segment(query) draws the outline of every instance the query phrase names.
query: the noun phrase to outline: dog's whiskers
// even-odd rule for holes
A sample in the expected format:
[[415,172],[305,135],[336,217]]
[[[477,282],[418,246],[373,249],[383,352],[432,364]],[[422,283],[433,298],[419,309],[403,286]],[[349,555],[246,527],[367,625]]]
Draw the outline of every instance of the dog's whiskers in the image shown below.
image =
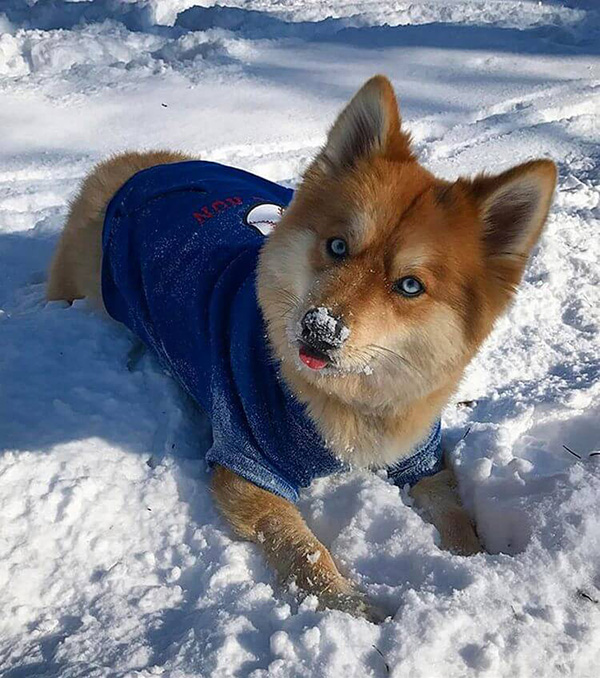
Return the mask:
[[277,288],[275,291],[283,297],[287,301],[292,304],[297,306],[301,303],[301,299],[297,295],[290,291],[284,288]]
[[[390,366],[408,368],[422,377],[422,372],[416,365],[404,356],[393,350],[377,344],[370,344],[363,347],[346,346],[345,355],[346,360],[342,361],[334,356],[330,362],[332,367],[345,371],[367,372],[370,363],[377,360],[386,363]],[[286,322],[302,303],[301,299],[294,293],[284,288],[278,288],[273,291],[280,297],[274,302],[274,306],[281,314],[280,320]],[[277,359],[273,356],[272,361],[277,363]]]
[[361,348],[355,348],[350,351],[349,359],[356,358],[363,361],[361,365],[363,370],[373,360],[379,359],[386,362],[393,367],[399,364],[412,370],[421,376],[423,376],[421,371],[416,365],[400,354],[393,350],[376,344],[370,344]]
[[376,344],[369,345],[381,355],[386,355],[391,360],[396,360],[400,362],[407,367],[415,371],[420,377],[424,376],[421,370],[411,361],[404,356],[393,350]]

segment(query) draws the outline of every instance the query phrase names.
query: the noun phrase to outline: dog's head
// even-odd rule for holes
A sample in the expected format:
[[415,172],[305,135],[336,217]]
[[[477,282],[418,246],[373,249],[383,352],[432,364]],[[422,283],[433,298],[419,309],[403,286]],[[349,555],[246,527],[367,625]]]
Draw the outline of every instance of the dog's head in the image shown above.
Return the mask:
[[495,176],[480,176],[451,183],[437,178],[419,164],[411,149],[409,136],[402,130],[395,94],[388,80],[379,75],[366,83],[342,112],[329,133],[325,147],[309,167],[287,211],[262,250],[259,271],[259,298],[275,354],[288,370],[295,366],[294,378],[346,401],[376,408],[419,398],[454,383],[516,291],[530,252],[540,234],[549,209],[556,179],[555,165],[546,159],[529,162]]

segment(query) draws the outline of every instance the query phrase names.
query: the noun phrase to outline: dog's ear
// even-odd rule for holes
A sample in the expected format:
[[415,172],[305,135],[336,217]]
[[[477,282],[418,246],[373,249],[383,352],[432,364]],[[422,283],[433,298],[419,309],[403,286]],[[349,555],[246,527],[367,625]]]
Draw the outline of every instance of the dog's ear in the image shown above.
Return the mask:
[[540,235],[547,217],[556,183],[557,173],[554,163],[549,160],[535,160],[515,167],[496,176],[479,176],[468,182],[471,194],[474,199],[483,227],[483,242],[488,264],[495,273],[512,288],[518,284],[528,257]]
[[339,116],[329,132],[326,144],[319,158],[325,169],[338,169],[351,167],[359,159],[379,155],[392,160],[407,161],[413,158],[410,146],[410,136],[401,131],[401,122],[397,102],[392,85],[384,76],[379,75],[368,80],[356,94]]

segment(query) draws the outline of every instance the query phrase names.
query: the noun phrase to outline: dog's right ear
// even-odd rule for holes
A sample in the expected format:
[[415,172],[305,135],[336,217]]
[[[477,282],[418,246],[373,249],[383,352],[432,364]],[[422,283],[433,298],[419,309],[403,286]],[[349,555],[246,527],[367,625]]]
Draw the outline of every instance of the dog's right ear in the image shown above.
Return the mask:
[[318,159],[320,166],[327,171],[352,167],[360,159],[365,159],[378,155],[391,160],[405,162],[414,158],[410,146],[410,136],[401,130],[401,121],[397,102],[392,85],[386,77],[379,75],[369,79],[356,94],[338,117],[328,135],[326,144]]

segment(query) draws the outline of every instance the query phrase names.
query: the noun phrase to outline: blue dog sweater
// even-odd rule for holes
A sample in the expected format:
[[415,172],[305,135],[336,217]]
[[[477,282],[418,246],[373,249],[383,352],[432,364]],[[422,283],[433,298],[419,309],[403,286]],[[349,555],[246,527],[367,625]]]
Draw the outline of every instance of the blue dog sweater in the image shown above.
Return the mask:
[[[255,225],[247,218],[259,205],[288,206],[294,191],[243,171],[205,161],[189,161],[147,168],[134,175],[119,189],[107,208],[103,233],[102,291],[105,306],[110,316],[124,324],[152,350],[178,382],[210,416],[214,442],[206,457],[209,464],[220,464],[259,486],[292,501],[297,501],[299,488],[308,486],[314,479],[346,468],[330,451],[303,406],[286,386],[270,352],[265,327],[256,296],[256,271],[259,252],[265,238],[261,224]],[[389,471],[397,485],[414,484],[419,478],[438,472],[443,464],[439,421],[422,444]]]

